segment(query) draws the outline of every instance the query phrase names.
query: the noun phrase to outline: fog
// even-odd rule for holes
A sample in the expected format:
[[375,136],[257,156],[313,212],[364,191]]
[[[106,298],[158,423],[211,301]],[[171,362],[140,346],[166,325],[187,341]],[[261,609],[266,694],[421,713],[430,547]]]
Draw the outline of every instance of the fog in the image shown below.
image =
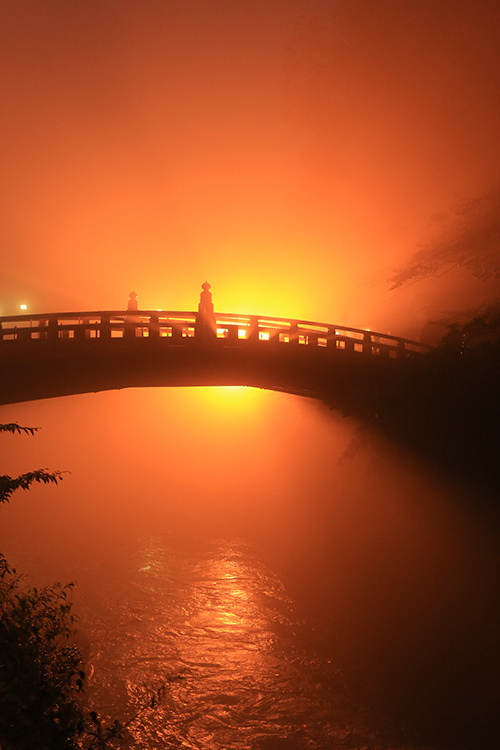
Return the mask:
[[139,536],[180,534],[193,539],[243,539],[261,554],[282,578],[324,658],[336,664],[355,693],[380,714],[404,725],[413,737],[442,742],[478,736],[485,743],[495,733],[493,716],[498,672],[498,534],[477,497],[436,474],[396,446],[315,400],[244,388],[206,389],[134,389],[2,407],[1,420],[42,427],[36,436],[2,437],[3,465],[13,475],[40,466],[70,471],[58,487],[36,487],[15,497],[2,511],[2,550],[36,585],[54,580],[77,580],[77,597],[93,596],[89,581],[106,591],[118,573],[117,553],[126,558]]
[[[500,152],[498,144],[498,5],[494,1],[439,3],[423,0],[414,3],[277,0],[270,2],[153,2],[45,3],[24,0],[2,4],[0,90],[6,105],[1,127],[3,172],[0,207],[3,266],[0,313],[13,314],[23,302],[33,312],[123,308],[133,288],[143,309],[194,309],[201,282],[211,281],[216,310],[320,320],[418,337],[424,325],[441,311],[467,308],[498,295],[498,280],[478,279],[460,252],[448,260],[447,273],[429,263],[418,284],[394,287],[393,276],[428,245],[457,247],[453,236],[468,222],[477,228],[477,211],[461,212],[463,204],[483,200],[498,188]],[[497,235],[495,224],[484,220],[480,252],[487,256]]]
[[[211,282],[216,311],[322,321],[437,342],[449,323],[500,295],[498,243],[500,12],[497,1],[383,0],[225,0],[85,2],[18,0],[0,3],[0,94],[4,103],[1,131],[0,240],[1,246],[0,315],[16,315],[23,303],[31,313],[124,309],[134,289],[141,309],[196,310],[201,282]],[[1,436],[4,472],[12,476],[39,467],[68,471],[59,487],[36,486],[0,509],[1,551],[34,582],[76,579],[82,608],[89,589],[88,560],[101,560],[100,583],[138,534],[179,534],[194,538],[245,538],[284,582],[324,658],[344,671],[359,698],[426,739],[466,745],[477,730],[485,747],[499,737],[492,717],[498,696],[498,525],[478,489],[460,483],[358,422],[311,400],[250,389],[197,389],[115,391],[0,407],[0,421],[42,428],[35,436]]]

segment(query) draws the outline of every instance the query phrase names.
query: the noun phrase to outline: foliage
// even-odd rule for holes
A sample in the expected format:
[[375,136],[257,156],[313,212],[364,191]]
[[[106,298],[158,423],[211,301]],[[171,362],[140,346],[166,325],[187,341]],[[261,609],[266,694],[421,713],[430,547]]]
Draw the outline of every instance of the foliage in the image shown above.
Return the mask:
[[29,434],[34,435],[39,428],[21,426],[16,423],[5,423],[0,425],[0,432],[9,432],[13,434]]
[[500,345],[500,298],[471,311],[466,316],[466,321],[462,323],[454,322],[446,322],[448,330],[441,341],[441,348],[462,353],[470,353],[496,348]]
[[348,378],[331,379],[324,399],[333,407],[361,419],[370,430],[356,434],[340,459],[340,463],[351,458],[370,438],[370,431],[378,432],[398,446],[404,446],[423,458],[439,472],[474,488],[478,503],[489,503],[488,507],[500,509],[500,474],[498,470],[500,409],[499,389],[500,377],[500,300],[471,312],[471,317],[456,322],[446,321],[448,331],[440,345],[427,354],[396,361],[384,361],[378,358],[355,369],[354,364]]
[[[14,478],[7,475],[0,475],[0,503],[9,502],[12,495],[17,489],[28,490],[33,483],[40,483],[47,484],[52,483],[56,484],[63,479],[63,472],[59,471],[50,472],[46,469],[40,469],[31,471]],[[33,435],[37,432],[39,428],[21,426],[17,422],[0,424],[0,433],[5,432],[13,434],[26,434]]]
[[442,216],[433,217],[437,233],[435,237],[420,245],[418,250],[403,267],[397,270],[389,281],[390,289],[397,289],[427,278],[440,276],[453,269],[464,269],[477,278],[483,281],[500,277],[500,188],[492,191],[486,195],[467,201],[458,206],[450,217]]
[[[108,725],[101,720],[96,711],[88,709],[83,699],[85,677],[82,652],[75,644],[75,619],[68,595],[75,584],[69,583],[64,585],[59,582],[39,589],[23,587],[21,577],[0,552],[0,748],[12,750],[109,750],[123,746],[124,732],[144,711],[157,708],[166,690],[165,683],[148,695],[145,705],[124,724],[116,719]],[[17,489],[29,489],[34,482],[56,484],[63,479],[62,472],[39,469],[16,477],[0,476],[0,502],[8,502]],[[34,435],[38,428],[22,427],[16,423],[0,424],[0,432]]]
[[[96,712],[86,709],[82,696],[85,678],[82,652],[73,642],[75,621],[68,595],[74,584],[63,585],[59,582],[42,588],[23,589],[21,576],[8,563],[4,556],[0,554],[0,744],[21,750],[38,750],[45,748],[52,750],[108,750],[115,746],[112,741],[122,739],[124,726],[118,719],[108,726],[104,725]],[[136,715],[128,723],[135,721]]]
[[[77,694],[82,692],[85,675],[81,668],[83,664],[81,650],[73,643],[74,621],[68,596],[73,584],[56,583],[42,588],[24,589],[21,584],[21,577],[0,553],[0,743],[24,750],[44,748],[77,748],[76,739],[85,729],[85,716]],[[34,482],[57,484],[62,478],[62,473],[39,469],[16,477],[0,476],[0,502],[8,502],[17,489],[29,489]],[[34,435],[38,428],[24,427],[14,423],[0,424],[0,432]]]
[[111,726],[107,727],[103,726],[102,722],[95,711],[91,711],[89,715],[91,723],[87,730],[87,737],[90,738],[90,744],[86,743],[84,747],[99,750],[105,750],[111,747],[110,742],[115,739],[122,739],[124,726],[116,719]]
[[0,554],[0,738],[10,746],[27,750],[38,748],[77,748],[74,738],[82,733],[85,725],[84,714],[76,695],[83,690],[82,653],[72,642],[74,618],[67,597],[73,584],[62,585],[58,583],[38,589],[23,590],[20,577]]
[[63,479],[61,471],[50,472],[45,469],[39,469],[34,471],[28,472],[17,477],[13,478],[7,475],[0,475],[0,503],[9,501],[13,493],[18,489],[29,489],[34,482],[47,484],[52,483],[56,484]]

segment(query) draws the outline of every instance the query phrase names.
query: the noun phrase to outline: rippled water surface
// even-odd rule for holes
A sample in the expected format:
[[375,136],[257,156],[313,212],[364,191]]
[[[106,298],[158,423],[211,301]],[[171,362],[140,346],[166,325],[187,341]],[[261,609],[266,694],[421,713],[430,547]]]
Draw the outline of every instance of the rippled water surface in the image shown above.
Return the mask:
[[[477,495],[426,471],[415,460],[342,419],[291,397],[249,395],[248,408],[235,409],[219,396],[210,409],[201,397],[144,393],[114,394],[100,399],[64,400],[53,432],[62,435],[56,447],[44,439],[49,427],[28,444],[44,450],[24,455],[11,435],[5,441],[4,464],[13,476],[37,466],[54,466],[54,455],[73,472],[61,488],[35,487],[1,509],[0,549],[31,585],[75,580],[74,605],[87,664],[89,704],[103,716],[128,722],[129,736],[122,750],[177,748],[204,750],[404,750],[433,747],[442,750],[492,750],[499,746],[499,548],[497,520],[479,512]],[[53,407],[43,404],[4,415],[4,421],[52,425]],[[162,692],[159,706],[149,707],[156,690]],[[127,430],[117,417],[126,414]]]
[[[263,748],[315,748],[376,746],[382,741],[365,727],[362,712],[351,705],[339,673],[331,663],[315,654],[309,626],[297,616],[294,606],[279,579],[245,542],[221,540],[191,540],[148,536],[139,539],[131,554],[105,562],[110,574],[103,586],[102,570],[95,561],[78,607],[92,646],[90,654],[92,673],[89,681],[91,697],[103,706],[105,713],[129,717],[141,711],[129,729],[137,748]],[[140,711],[156,689],[167,686],[159,707]],[[92,593],[92,576],[97,580]]]

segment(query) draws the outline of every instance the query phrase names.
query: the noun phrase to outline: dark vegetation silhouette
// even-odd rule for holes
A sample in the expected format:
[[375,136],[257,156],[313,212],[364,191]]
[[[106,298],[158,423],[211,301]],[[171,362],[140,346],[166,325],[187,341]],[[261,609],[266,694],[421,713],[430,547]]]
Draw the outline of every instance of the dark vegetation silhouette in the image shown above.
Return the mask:
[[[379,652],[349,653],[345,645],[350,643],[351,630],[334,653],[353,686],[380,715],[391,717],[395,725],[407,730],[408,745],[418,740],[426,746],[468,750],[497,748],[500,733],[499,650],[495,629],[500,605],[497,594],[499,577],[498,556],[493,550],[500,520],[500,299],[476,309],[456,323],[451,316],[444,320],[446,332],[439,345],[426,356],[400,361],[397,367],[374,371],[370,386],[353,381],[346,393],[332,393],[328,403],[336,409],[361,418],[362,425],[339,460],[343,463],[362,451],[377,446],[377,434],[402,449],[401,454],[417,455],[448,488],[453,479],[454,501],[463,508],[473,528],[488,528],[492,538],[485,538],[486,563],[477,577],[472,562],[458,573],[454,583],[462,596],[446,598],[446,576],[443,580],[443,597],[429,609],[430,619],[420,623],[405,613],[404,597],[388,602],[394,606],[396,622],[401,617],[403,650],[398,650],[398,631],[387,637],[391,624],[375,622],[376,635],[363,624],[363,606],[369,623],[371,588],[362,591],[357,621],[348,623],[361,633],[355,643],[381,644]],[[329,605],[329,576],[325,573],[322,583],[325,594],[319,606],[320,617],[327,611],[332,622],[338,615]],[[388,577],[398,580],[398,560],[388,555]],[[451,557],[443,570],[451,571],[455,563]],[[407,588],[409,600],[418,602],[418,587],[414,598]],[[398,460],[394,449],[390,460]],[[406,634],[405,620],[411,623]],[[414,651],[407,644],[415,644]]]
[[[0,503],[9,502],[14,492],[19,489],[28,490],[33,483],[56,484],[63,479],[63,472],[59,471],[50,472],[45,469],[39,469],[18,476],[14,478],[7,475],[0,475]],[[8,432],[12,434],[25,434],[34,435],[38,430],[38,428],[27,427],[21,426],[16,423],[7,423],[5,424],[0,424],[0,433],[4,432]]]
[[489,499],[500,508],[500,472],[498,466],[500,446],[500,299],[476,311],[472,318],[464,323],[447,323],[447,330],[439,346],[425,356],[399,362],[397,367],[375,372],[369,388],[362,382],[352,382],[348,391],[340,400],[335,392],[326,401],[345,413],[362,417],[364,422],[397,443],[413,450],[438,469],[481,490],[480,497]]
[[[23,585],[23,578],[0,552],[0,750],[105,750],[121,746],[125,730],[142,712],[158,705],[165,691],[165,684],[148,695],[147,702],[131,719],[124,723],[116,720],[106,723],[102,722],[97,712],[87,707],[84,697],[85,672],[82,652],[75,642],[75,618],[69,598],[73,583],[63,584],[59,582],[40,588],[28,588]],[[14,492],[19,489],[29,489],[33,483],[57,483],[63,479],[62,472],[39,469],[13,478],[6,475],[0,476],[0,503],[9,502]],[[0,425],[0,432],[34,435],[38,428],[24,427],[14,423]]]
[[486,194],[460,203],[450,215],[438,214],[431,217],[431,224],[434,228],[434,236],[421,243],[417,251],[405,265],[395,271],[389,281],[390,289],[402,288],[430,277],[440,277],[453,270],[460,269],[483,281],[500,278],[500,254],[499,250],[500,228],[500,186]]
[[[498,390],[500,370],[500,299],[495,299],[474,310],[446,315],[434,323],[446,327],[446,332],[439,346],[425,361],[408,363],[393,384],[393,398],[389,401],[376,394],[368,409],[374,407],[383,430],[427,456],[432,462],[489,491],[498,500],[500,485],[498,466],[500,408]],[[431,231],[428,239],[420,244],[417,251],[405,265],[396,270],[388,281],[390,289],[402,289],[426,279],[442,276],[452,271],[490,283],[500,278],[500,185],[486,193],[463,202],[448,214],[436,214],[430,219]]]

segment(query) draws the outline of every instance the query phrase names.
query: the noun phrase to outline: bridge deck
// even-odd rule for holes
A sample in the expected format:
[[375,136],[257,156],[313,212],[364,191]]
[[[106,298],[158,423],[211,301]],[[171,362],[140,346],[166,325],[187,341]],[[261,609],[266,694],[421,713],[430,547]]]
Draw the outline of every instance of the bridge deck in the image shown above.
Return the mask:
[[356,378],[359,371],[374,373],[401,360],[412,359],[427,352],[430,348],[415,341],[366,330],[308,321],[246,315],[216,313],[207,315],[190,311],[124,310],[118,311],[92,311],[0,317],[0,400],[3,404],[62,395],[135,386],[249,385],[320,397],[334,383]]

